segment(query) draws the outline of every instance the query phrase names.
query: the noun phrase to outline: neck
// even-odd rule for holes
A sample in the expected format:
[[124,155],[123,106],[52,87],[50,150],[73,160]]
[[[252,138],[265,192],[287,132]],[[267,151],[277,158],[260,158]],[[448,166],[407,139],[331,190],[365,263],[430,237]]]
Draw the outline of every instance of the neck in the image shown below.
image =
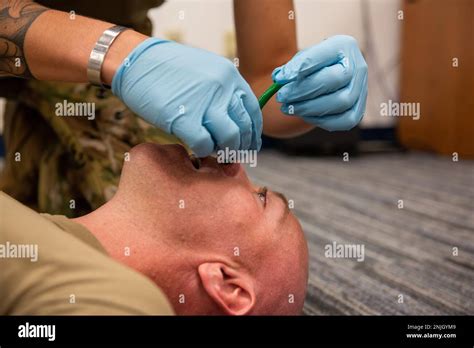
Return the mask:
[[[96,210],[87,215],[74,219],[73,221],[82,225],[88,229],[99,241],[111,257],[128,266],[152,278],[157,275],[156,265],[163,264],[160,259],[165,258],[166,254],[165,245],[159,242],[160,238],[160,232],[156,227],[161,225],[156,216],[152,221],[149,216],[147,220],[140,217],[140,209],[130,209],[119,200],[114,198],[110,201]],[[153,225],[155,230],[151,230],[152,226],[149,225]]]

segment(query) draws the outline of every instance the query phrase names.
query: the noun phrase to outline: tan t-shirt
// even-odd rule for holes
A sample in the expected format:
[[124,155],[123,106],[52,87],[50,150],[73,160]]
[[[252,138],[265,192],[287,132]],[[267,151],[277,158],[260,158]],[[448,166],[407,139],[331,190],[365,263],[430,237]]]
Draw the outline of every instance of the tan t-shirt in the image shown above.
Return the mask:
[[4,193],[0,191],[0,315],[125,315],[129,314],[146,315],[172,315],[173,311],[167,299],[159,288],[145,276],[121,264],[109,257],[97,239],[86,229],[62,216],[41,215],[24,206]]

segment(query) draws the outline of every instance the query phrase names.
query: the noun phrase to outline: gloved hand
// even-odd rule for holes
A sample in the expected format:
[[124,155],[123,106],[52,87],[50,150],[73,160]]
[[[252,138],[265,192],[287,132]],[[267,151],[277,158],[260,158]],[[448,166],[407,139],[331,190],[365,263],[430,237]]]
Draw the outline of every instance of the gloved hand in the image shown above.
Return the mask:
[[246,149],[259,150],[261,146],[262,116],[257,99],[250,87],[230,61],[220,56],[203,50],[182,45],[175,42],[151,38],[144,41],[133,50],[117,70],[112,81],[112,91],[134,112],[149,122],[169,133],[177,136],[189,146],[198,157],[208,156],[214,150],[228,148],[233,150]]
[[349,130],[359,123],[365,111],[367,92],[367,65],[358,47],[356,40],[350,36],[338,35],[329,38],[316,45],[299,52],[286,64],[274,70],[272,75],[273,81],[284,85],[277,94],[277,101],[282,103],[281,109],[285,114],[301,116],[305,121],[330,131]]

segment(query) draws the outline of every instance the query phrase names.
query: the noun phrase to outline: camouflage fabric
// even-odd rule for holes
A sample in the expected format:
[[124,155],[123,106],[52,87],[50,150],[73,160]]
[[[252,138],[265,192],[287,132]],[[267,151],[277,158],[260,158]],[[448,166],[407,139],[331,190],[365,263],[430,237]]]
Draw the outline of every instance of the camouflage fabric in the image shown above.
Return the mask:
[[[125,105],[108,90],[86,84],[46,82],[30,80],[20,93],[16,101],[7,103],[5,115],[4,132],[6,152],[5,167],[0,177],[0,189],[21,202],[41,212],[65,215],[69,217],[78,216],[97,208],[112,197],[117,187],[122,166],[127,153],[134,145],[145,142],[163,143],[178,143],[178,139],[147,123],[127,109]],[[95,117],[79,116],[56,116],[58,103],[65,103],[92,103],[95,107]]]

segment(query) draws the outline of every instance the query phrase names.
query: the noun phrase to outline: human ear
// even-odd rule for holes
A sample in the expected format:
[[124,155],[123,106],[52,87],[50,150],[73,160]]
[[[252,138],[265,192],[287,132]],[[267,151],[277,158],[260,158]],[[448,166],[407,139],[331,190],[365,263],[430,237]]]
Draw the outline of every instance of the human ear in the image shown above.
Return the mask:
[[201,282],[206,292],[211,298],[221,309],[225,313],[231,315],[242,315],[249,314],[254,307],[255,301],[254,280],[242,269],[236,269],[220,262],[210,262],[199,265],[198,271]]

